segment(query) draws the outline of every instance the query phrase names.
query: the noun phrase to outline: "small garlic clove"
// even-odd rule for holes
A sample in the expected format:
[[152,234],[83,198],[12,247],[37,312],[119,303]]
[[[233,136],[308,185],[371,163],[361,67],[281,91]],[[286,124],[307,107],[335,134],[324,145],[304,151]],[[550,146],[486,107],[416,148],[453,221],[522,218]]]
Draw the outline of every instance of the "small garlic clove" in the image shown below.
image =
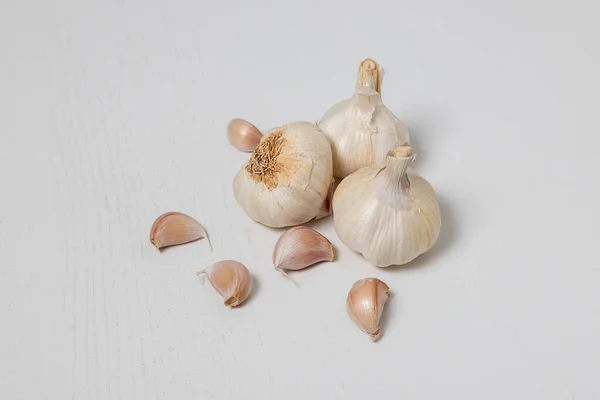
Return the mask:
[[254,150],[261,140],[263,136],[259,130],[251,123],[242,119],[237,119],[237,118],[230,121],[227,128],[228,138],[231,144],[237,149],[244,152],[253,152]]
[[324,261],[333,261],[334,256],[333,247],[329,240],[318,232],[308,227],[300,226],[288,230],[282,234],[275,246],[273,256],[273,260],[276,270],[282,272],[286,270],[300,270],[319,262]]
[[366,278],[356,282],[351,289],[347,298],[347,309],[349,314],[352,319],[359,327],[362,330],[368,334],[372,341],[376,341],[380,335],[380,320],[386,301],[390,298],[391,294],[388,285],[376,278]]
[[159,250],[165,247],[182,244],[205,238],[207,239],[212,249],[207,233],[203,227],[193,218],[185,214],[177,212],[167,212],[156,219],[151,228],[150,235],[150,241]]
[[198,276],[205,274],[211,284],[218,293],[223,297],[225,306],[234,307],[238,306],[246,300],[250,293],[252,288],[252,277],[247,268],[242,264],[236,261],[228,260],[218,262],[207,268],[201,271],[197,272]]

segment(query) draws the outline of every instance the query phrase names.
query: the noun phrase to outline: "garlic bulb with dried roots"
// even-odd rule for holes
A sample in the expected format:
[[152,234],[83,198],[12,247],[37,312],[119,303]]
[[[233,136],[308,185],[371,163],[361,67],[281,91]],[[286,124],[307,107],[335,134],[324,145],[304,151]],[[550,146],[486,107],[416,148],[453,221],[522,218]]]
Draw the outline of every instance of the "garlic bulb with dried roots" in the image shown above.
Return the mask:
[[384,165],[376,165],[363,168],[345,178],[338,187],[333,197],[334,226],[337,234],[348,247],[360,253],[373,264],[380,267],[405,264],[431,248],[438,238],[441,222],[439,206],[434,190],[426,180],[408,167],[414,158],[409,145],[403,145],[389,152]]
[[252,288],[252,276],[246,267],[242,264],[236,261],[228,260],[224,260],[216,263],[201,271],[197,272],[198,277],[205,274],[213,287],[223,298],[225,306],[236,307],[246,300],[250,293]]
[[282,227],[298,225],[328,214],[324,210],[324,203],[328,201],[332,179],[332,161],[330,144],[316,125],[309,122],[294,122],[272,130],[264,136],[247,163],[243,166],[234,179],[234,194],[236,200],[248,216],[258,222],[271,227]]
[[262,135],[260,131],[251,123],[242,119],[237,118],[230,121],[227,128],[228,138],[231,144],[237,149],[244,152],[252,152],[260,142]]
[[356,282],[351,289],[347,297],[347,310],[349,315],[359,328],[369,335],[372,341],[376,341],[380,335],[380,322],[384,307],[391,294],[388,285],[376,278],[366,278]]
[[383,104],[381,97],[382,72],[378,64],[372,59],[366,59],[360,64],[355,92],[354,96],[331,107],[317,124],[329,139],[332,145],[333,159],[333,172],[335,177],[343,178],[363,167],[383,162],[388,151],[403,143],[409,142],[409,135],[408,131],[401,121]]

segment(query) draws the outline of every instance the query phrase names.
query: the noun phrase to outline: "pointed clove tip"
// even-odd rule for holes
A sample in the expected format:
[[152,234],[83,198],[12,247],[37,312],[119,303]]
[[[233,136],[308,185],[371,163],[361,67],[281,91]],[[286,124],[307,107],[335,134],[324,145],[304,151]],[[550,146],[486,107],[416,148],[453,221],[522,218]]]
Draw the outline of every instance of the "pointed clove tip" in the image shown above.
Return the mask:
[[380,329],[379,329],[374,333],[369,333],[368,335],[371,341],[374,343],[378,341],[380,337]]
[[196,275],[202,279],[209,274],[209,271],[207,271],[211,268],[209,267],[202,270],[196,272]]
[[282,269],[276,266],[275,268],[277,272],[278,272],[284,276],[288,281],[292,282],[293,285],[297,287],[295,288],[299,288],[300,286],[293,278]]
[[289,279],[291,279],[287,273],[281,268],[279,266],[275,266],[275,270],[281,274],[286,278]]

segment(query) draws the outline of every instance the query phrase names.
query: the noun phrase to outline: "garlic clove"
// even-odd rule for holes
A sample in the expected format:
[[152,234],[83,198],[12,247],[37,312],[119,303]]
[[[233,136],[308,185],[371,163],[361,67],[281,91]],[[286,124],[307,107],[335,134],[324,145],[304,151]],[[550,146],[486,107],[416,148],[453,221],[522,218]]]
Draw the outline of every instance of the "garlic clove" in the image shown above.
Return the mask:
[[261,140],[263,136],[259,130],[251,123],[242,119],[237,119],[237,118],[230,121],[227,128],[228,138],[231,144],[237,149],[244,152],[253,152],[254,150]]
[[383,310],[387,301],[391,296],[388,285],[376,278],[366,278],[356,282],[351,289],[347,298],[347,310],[351,318],[359,327],[362,330],[368,334],[372,341],[376,341],[380,335],[380,321]]
[[282,272],[286,270],[300,270],[322,261],[333,261],[334,256],[333,247],[329,240],[318,232],[308,227],[300,226],[288,230],[282,234],[275,246],[273,256],[273,260],[276,270]]
[[242,264],[236,261],[230,260],[224,260],[216,263],[201,271],[197,272],[198,276],[205,274],[213,287],[224,299],[224,305],[230,307],[236,307],[245,301],[249,295],[252,289],[252,276],[246,267]]
[[193,218],[185,214],[177,212],[167,212],[156,219],[151,228],[150,235],[150,241],[159,250],[165,247],[177,245],[186,243],[205,238],[207,239],[212,251],[212,246],[206,230]]

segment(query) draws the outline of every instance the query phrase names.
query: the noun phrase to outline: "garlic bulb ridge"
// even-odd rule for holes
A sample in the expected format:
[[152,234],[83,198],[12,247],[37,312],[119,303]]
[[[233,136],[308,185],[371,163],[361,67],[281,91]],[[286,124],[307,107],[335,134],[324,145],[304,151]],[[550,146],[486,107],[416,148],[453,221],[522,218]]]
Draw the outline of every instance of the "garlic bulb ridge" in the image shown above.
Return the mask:
[[381,93],[382,72],[379,65],[373,59],[366,59],[360,65],[357,80],[357,84],[354,96],[331,107],[324,115],[318,124],[320,128],[331,142],[333,155],[333,172],[336,177],[343,178],[363,167],[384,161],[387,153],[391,149],[403,143],[409,142],[409,136],[408,131],[402,123],[382,102]]
[[345,178],[338,187],[333,197],[334,227],[339,237],[348,247],[362,254],[372,264],[382,267],[405,264],[431,248],[438,238],[441,222],[439,206],[434,190],[425,179],[408,167],[415,157],[408,145],[402,145],[388,153],[385,164],[365,167]]
[[234,179],[234,193],[236,200],[248,216],[254,220],[270,227],[282,227],[298,225],[319,217],[327,215],[329,211],[322,211],[328,202],[332,180],[332,160],[330,144],[316,125],[308,122],[295,122],[272,130],[262,138],[248,162],[243,166]]

